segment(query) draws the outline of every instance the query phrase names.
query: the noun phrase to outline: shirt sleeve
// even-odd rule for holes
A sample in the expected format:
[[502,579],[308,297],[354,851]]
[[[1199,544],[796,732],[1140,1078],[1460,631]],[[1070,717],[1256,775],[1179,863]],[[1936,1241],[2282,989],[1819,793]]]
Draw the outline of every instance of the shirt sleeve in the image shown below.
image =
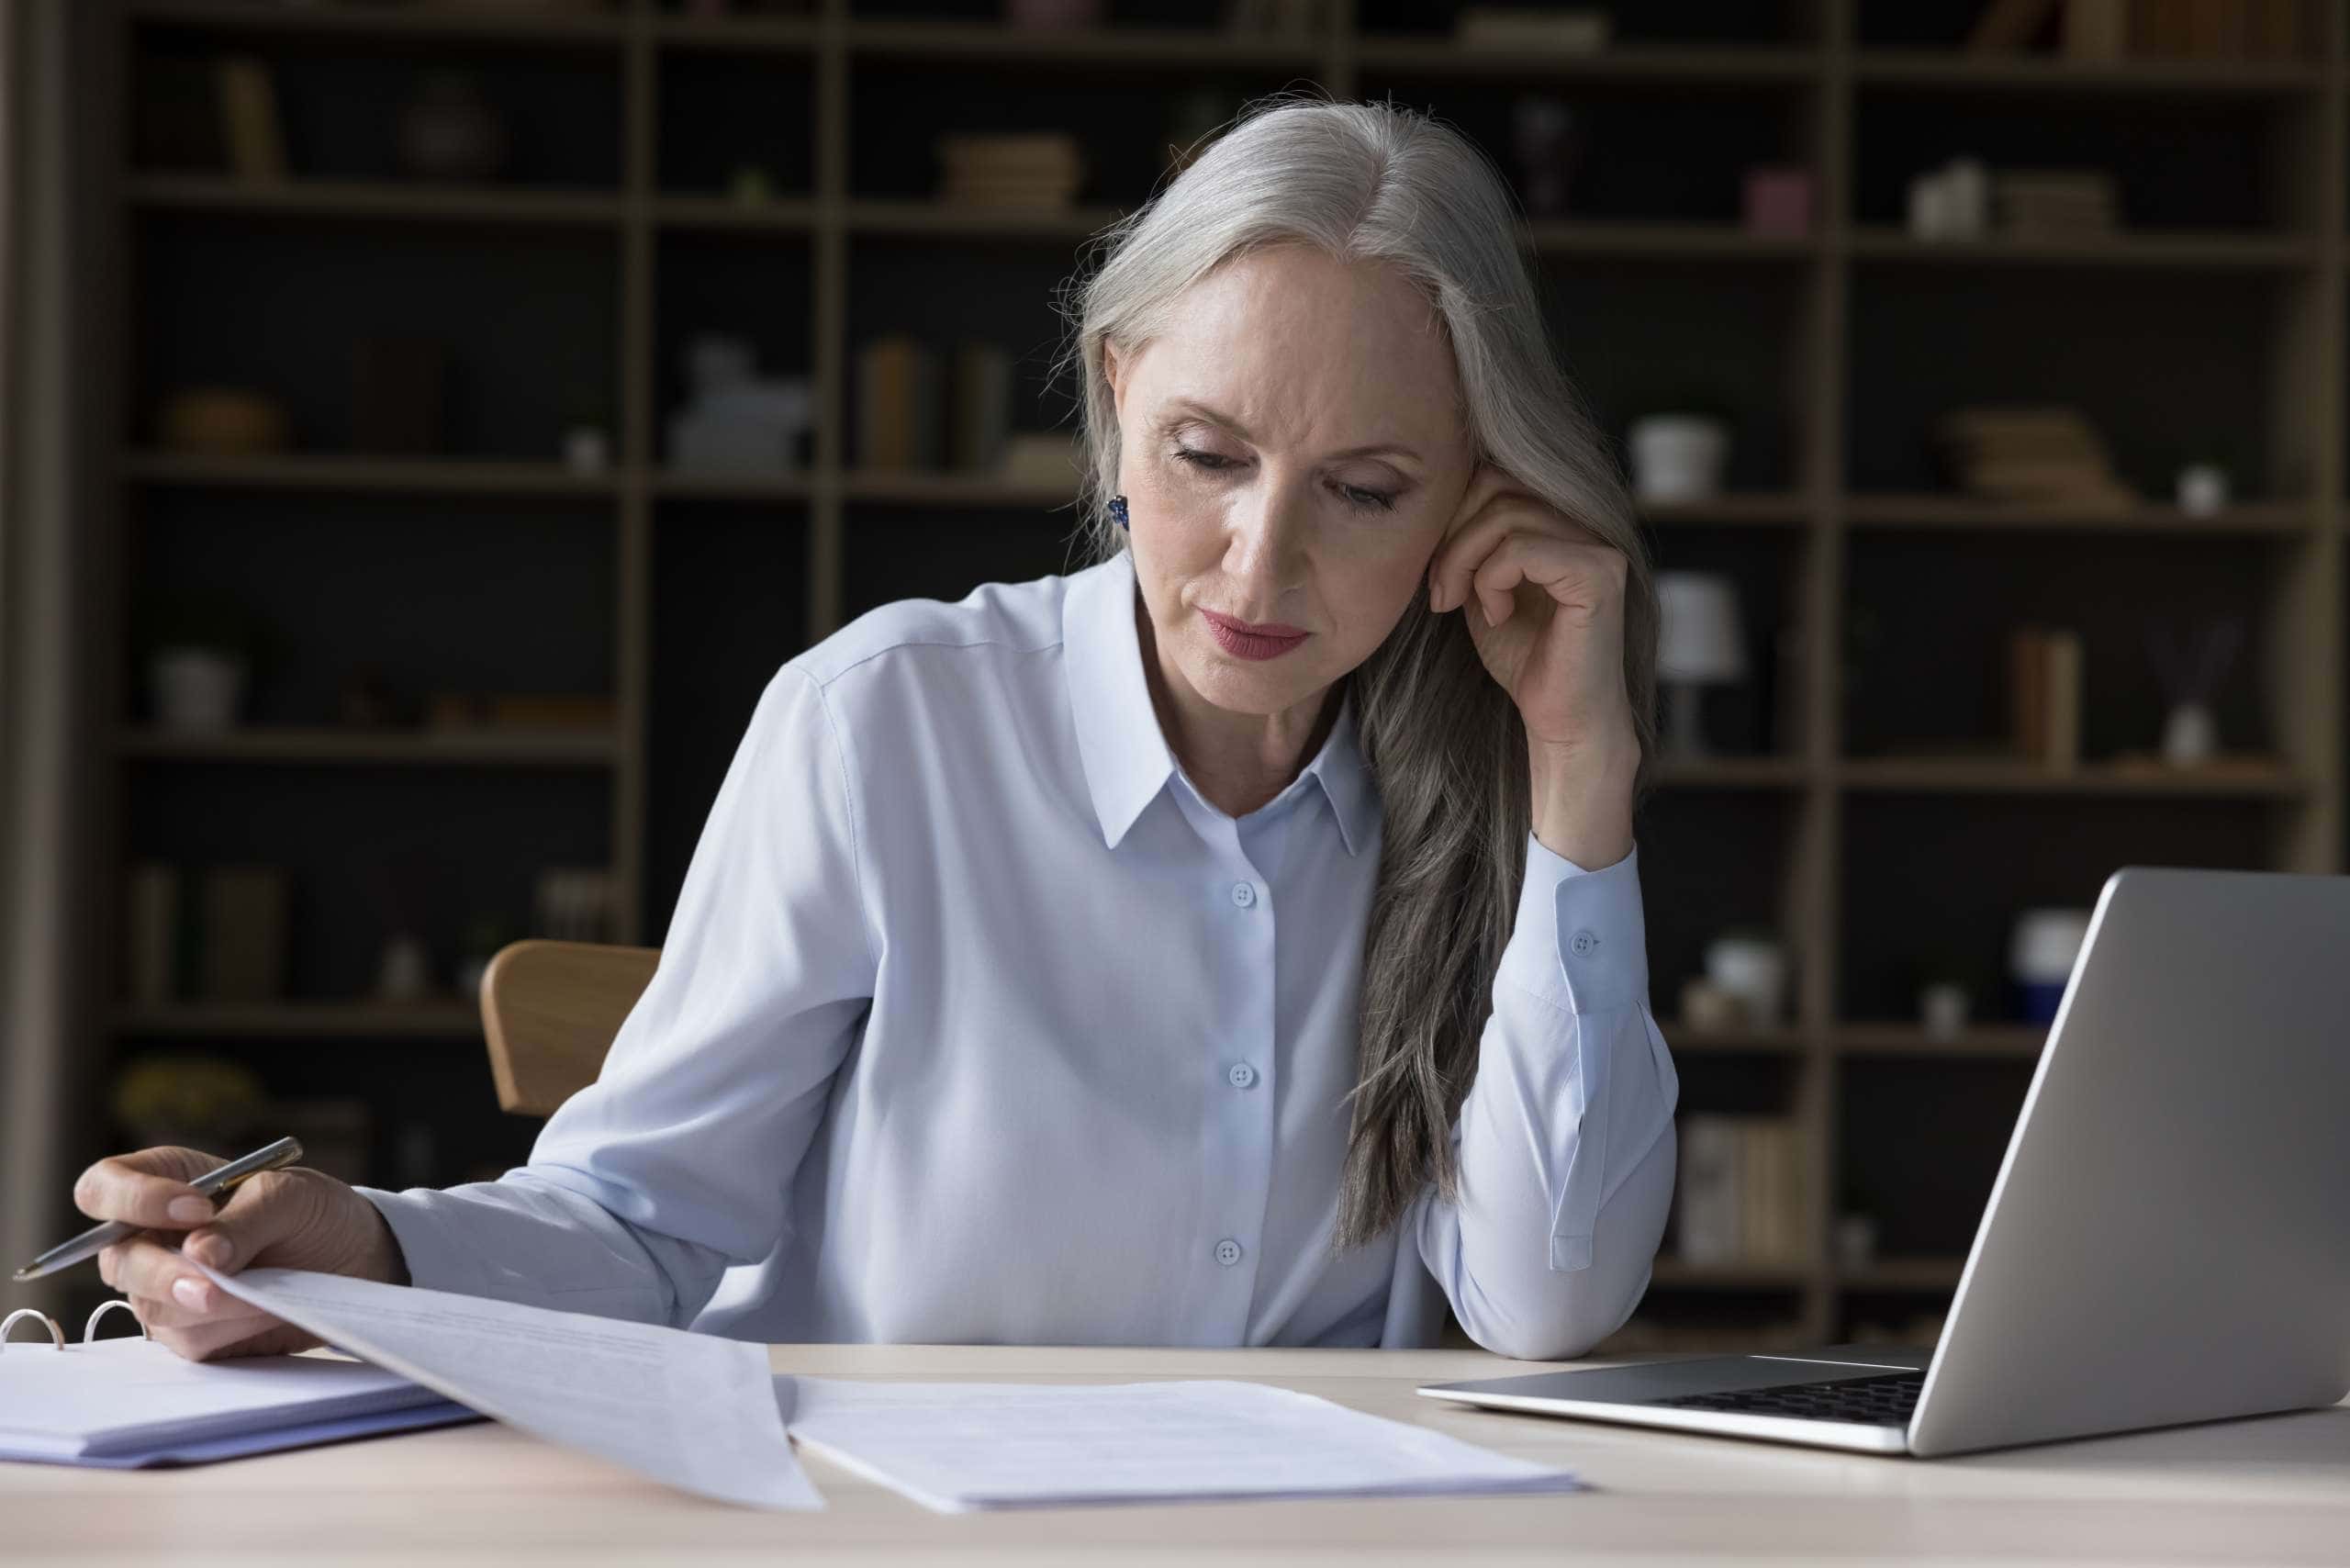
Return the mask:
[[1451,1133],[1462,1188],[1457,1204],[1440,1199],[1431,1183],[1412,1218],[1422,1260],[1442,1286],[1464,1331],[1486,1349],[1524,1360],[1559,1360],[1579,1355],[1622,1324],[1646,1290],[1675,1177],[1677,1075],[1651,1009],[1637,847],[1617,865],[1588,872],[1528,835],[1527,868],[1515,927],[1494,977],[1493,1009],[1480,1041],[1477,1072]]
[[766,687],[722,784],[688,867],[655,976],[617,1034],[597,1081],[567,1100],[543,1126],[528,1162],[492,1182],[400,1192],[358,1189],[387,1219],[418,1286],[687,1327],[731,1266],[762,1260],[782,1237],[791,1182],[823,1114],[833,1078],[853,1044],[873,991],[877,942],[861,897],[856,831],[845,753],[822,689],[802,667],[786,664]]

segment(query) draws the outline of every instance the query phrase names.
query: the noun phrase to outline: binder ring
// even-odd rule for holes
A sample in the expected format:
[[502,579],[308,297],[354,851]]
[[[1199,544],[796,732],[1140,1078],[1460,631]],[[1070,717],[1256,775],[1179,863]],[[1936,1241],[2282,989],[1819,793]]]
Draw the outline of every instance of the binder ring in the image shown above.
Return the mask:
[[109,1311],[118,1309],[129,1313],[133,1318],[141,1338],[151,1338],[151,1334],[143,1320],[140,1318],[128,1298],[117,1297],[101,1303],[91,1314],[85,1323],[82,1342],[86,1345],[94,1341],[95,1329],[99,1322]]
[[57,1350],[62,1351],[66,1346],[60,1325],[46,1314],[32,1308],[20,1308],[8,1314],[5,1319],[0,1319],[0,1349],[5,1349],[7,1337],[19,1320],[29,1318],[39,1322],[47,1327]]

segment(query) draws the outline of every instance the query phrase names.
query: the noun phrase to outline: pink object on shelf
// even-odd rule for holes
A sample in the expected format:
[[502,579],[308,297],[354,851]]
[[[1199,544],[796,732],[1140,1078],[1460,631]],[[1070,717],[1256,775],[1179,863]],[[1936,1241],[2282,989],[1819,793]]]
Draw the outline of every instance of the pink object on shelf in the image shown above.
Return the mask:
[[1778,166],[1756,166],[1746,171],[1743,190],[1743,220],[1749,233],[1799,236],[1810,233],[1812,227],[1814,181],[1808,170]]

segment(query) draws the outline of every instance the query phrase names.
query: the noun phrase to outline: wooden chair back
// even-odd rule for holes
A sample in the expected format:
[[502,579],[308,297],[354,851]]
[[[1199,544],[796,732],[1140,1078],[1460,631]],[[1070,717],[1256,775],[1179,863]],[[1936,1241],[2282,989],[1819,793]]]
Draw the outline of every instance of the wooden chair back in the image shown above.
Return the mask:
[[545,1115],[598,1076],[612,1039],[655,972],[659,948],[532,939],[511,943],[495,955],[485,970],[480,991],[481,1012],[499,1104],[509,1114]]

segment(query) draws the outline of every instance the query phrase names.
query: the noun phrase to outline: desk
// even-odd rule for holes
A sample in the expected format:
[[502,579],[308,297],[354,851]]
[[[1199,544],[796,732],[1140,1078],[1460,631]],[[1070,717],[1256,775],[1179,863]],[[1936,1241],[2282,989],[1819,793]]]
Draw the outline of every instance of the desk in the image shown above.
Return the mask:
[[241,1568],[336,1561],[487,1560],[570,1565],[660,1559],[703,1564],[1181,1562],[1433,1565],[1718,1558],[1789,1562],[1910,1555],[1986,1562],[2343,1563],[2350,1559],[2350,1407],[1930,1462],[1884,1459],[1473,1410],[1418,1397],[1415,1384],[1538,1370],[1473,1350],[1200,1350],[784,1345],[771,1352],[776,1370],[820,1375],[1049,1382],[1242,1376],[1297,1389],[1380,1415],[1420,1422],[1491,1448],[1577,1469],[1599,1491],[1550,1497],[1297,1501],[934,1515],[811,1456],[807,1467],[833,1506],[824,1514],[768,1514],[701,1501],[487,1423],[169,1472],[119,1473],[0,1463],[0,1558],[150,1562],[195,1556]]

